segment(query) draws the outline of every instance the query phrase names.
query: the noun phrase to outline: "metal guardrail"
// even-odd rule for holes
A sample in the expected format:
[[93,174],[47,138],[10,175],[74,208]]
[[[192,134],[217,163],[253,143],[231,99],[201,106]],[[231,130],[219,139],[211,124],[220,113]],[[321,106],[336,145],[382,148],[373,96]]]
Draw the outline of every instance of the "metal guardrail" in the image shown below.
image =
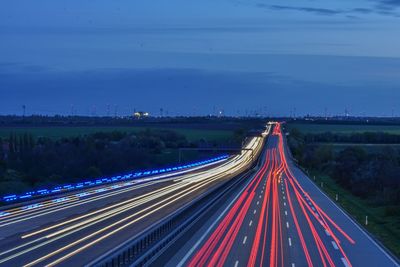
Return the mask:
[[146,266],[157,254],[162,252],[171,242],[178,237],[191,225],[197,221],[201,214],[210,208],[221,198],[231,190],[254,170],[255,167],[259,165],[259,158],[245,173],[235,179],[231,179],[211,190],[204,193],[166,217],[156,224],[149,227],[120,245],[108,253],[85,266],[107,267],[136,266]]
[[155,255],[163,250],[172,240],[176,238],[192,224],[196,222],[200,215],[213,206],[217,200],[221,198],[238,184],[245,177],[254,169],[252,168],[238,178],[229,180],[210,191],[203,194],[193,201],[187,204],[171,214],[156,224],[146,229],[141,233],[135,236],[114,249],[113,251],[90,263],[86,266],[106,267],[129,266],[145,266],[148,261],[152,259]]
[[174,172],[201,166],[220,161],[229,157],[228,155],[222,155],[213,158],[177,166],[160,168],[160,169],[149,170],[133,172],[109,177],[98,178],[83,182],[59,185],[51,189],[42,189],[26,192],[22,194],[10,194],[0,197],[0,204],[7,203],[15,203],[20,204],[27,201],[40,199],[44,197],[54,197],[55,195],[59,195],[75,191],[88,189],[107,184],[112,184],[118,182],[128,182],[153,176],[153,175],[168,174],[173,174]]

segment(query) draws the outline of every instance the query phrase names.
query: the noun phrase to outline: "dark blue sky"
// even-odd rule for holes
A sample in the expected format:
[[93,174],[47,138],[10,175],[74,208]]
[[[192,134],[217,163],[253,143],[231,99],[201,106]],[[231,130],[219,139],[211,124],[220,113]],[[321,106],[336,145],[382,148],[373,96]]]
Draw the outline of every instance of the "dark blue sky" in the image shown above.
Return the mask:
[[27,113],[66,114],[74,113],[105,115],[109,109],[121,115],[131,113],[133,109],[148,110],[156,115],[161,107],[172,115],[185,114],[207,114],[220,109],[231,115],[259,112],[275,115],[288,114],[296,108],[297,114],[323,114],[326,107],[329,114],[342,114],[347,107],[353,115],[400,115],[400,0],[358,0],[338,1],[292,0],[282,1],[202,0],[105,1],[73,0],[65,1],[43,0],[15,0],[3,2],[0,13],[0,114],[20,114],[24,103],[27,107]]

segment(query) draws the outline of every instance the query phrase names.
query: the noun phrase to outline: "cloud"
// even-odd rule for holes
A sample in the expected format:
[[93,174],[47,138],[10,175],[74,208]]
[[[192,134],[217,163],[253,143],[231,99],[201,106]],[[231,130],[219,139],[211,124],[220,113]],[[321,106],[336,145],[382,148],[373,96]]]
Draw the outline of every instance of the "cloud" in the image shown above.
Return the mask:
[[349,11],[349,12],[363,14],[369,14],[374,12],[374,10],[369,8],[354,8],[350,10]]
[[400,6],[400,0],[380,0],[381,4],[374,8],[363,8],[341,9],[323,8],[319,8],[303,6],[298,6],[276,5],[269,5],[261,3],[256,4],[257,7],[262,8],[267,8],[272,10],[281,11],[297,11],[301,12],[310,13],[317,15],[331,16],[342,15],[352,19],[357,18],[356,14],[357,15],[379,14],[380,15],[396,17],[400,17],[400,15],[392,10]]
[[321,8],[301,7],[286,6],[280,5],[272,5],[268,6],[272,9],[277,10],[286,10],[299,11],[312,13],[320,15],[334,15],[341,14],[344,12],[341,10],[333,9]]
[[400,0],[380,0],[380,3],[384,5],[396,7],[400,7]]
[[374,1],[378,3],[375,6],[376,10],[377,8],[377,13],[383,15],[387,15],[391,16],[400,17],[400,16],[397,12],[396,14],[396,9],[400,7],[400,0],[376,0]]

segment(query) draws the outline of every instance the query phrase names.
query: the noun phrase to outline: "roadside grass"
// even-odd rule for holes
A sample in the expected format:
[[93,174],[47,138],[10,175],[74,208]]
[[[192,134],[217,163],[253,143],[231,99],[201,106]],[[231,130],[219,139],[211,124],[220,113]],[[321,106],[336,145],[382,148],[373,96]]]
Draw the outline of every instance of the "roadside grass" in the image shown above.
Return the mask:
[[371,132],[383,132],[391,134],[400,134],[400,126],[394,125],[369,125],[347,124],[323,124],[301,123],[288,123],[287,126],[288,130],[295,128],[299,130],[304,133],[314,133],[312,134],[328,132],[346,134],[356,133]]
[[[339,185],[329,176],[316,172],[310,172],[310,177],[316,176],[315,181],[316,185],[322,189],[325,193],[345,210],[360,224],[365,228],[392,252],[395,256],[400,257],[400,216],[388,215],[387,212],[388,206],[379,206],[373,205],[367,201],[353,195],[348,191],[344,189]],[[368,225],[364,224],[368,215]],[[338,194],[338,201],[336,201],[336,194]],[[321,188],[321,182],[323,183],[323,187]]]
[[4,127],[0,128],[0,137],[7,139],[11,133],[15,133],[19,135],[26,133],[31,133],[35,137],[46,137],[54,139],[77,136],[99,132],[109,132],[116,131],[127,132],[129,133],[143,131],[147,129],[156,130],[167,130],[174,131],[183,135],[190,141],[196,141],[203,139],[209,142],[220,142],[232,139],[233,131],[227,130],[201,129],[178,128],[146,127],[141,127],[137,126],[133,127],[97,127],[95,126],[91,127],[88,126],[84,127]]
[[[340,186],[334,179],[325,173],[318,171],[310,170],[310,177],[316,177],[314,181],[318,187],[322,189],[326,194],[349,214],[363,227],[396,256],[400,258],[400,206],[391,205],[380,206],[370,200],[360,198],[354,195],[349,191]],[[368,132],[383,132],[391,134],[400,134],[400,125],[375,125],[339,124],[287,123],[288,130],[296,128],[302,132],[314,134],[319,133],[330,132],[338,134],[348,134]],[[369,153],[376,152],[387,146],[398,149],[400,144],[361,144],[339,143],[322,143],[325,145],[331,145],[335,153],[339,152],[344,149],[351,146],[358,146],[363,148]],[[365,224],[366,220],[366,216],[368,216],[368,225]],[[336,194],[338,194],[338,201],[336,201]],[[315,143],[311,145],[319,145],[319,143]],[[320,186],[322,181],[323,187]]]
[[311,144],[316,146],[321,145],[327,145],[332,146],[332,148],[335,152],[339,152],[349,147],[354,147],[352,146],[360,147],[364,149],[369,153],[372,153],[382,151],[383,148],[387,147],[391,147],[396,149],[400,149],[400,144],[367,144],[361,143],[363,144],[357,143],[320,143],[316,142],[316,143]]

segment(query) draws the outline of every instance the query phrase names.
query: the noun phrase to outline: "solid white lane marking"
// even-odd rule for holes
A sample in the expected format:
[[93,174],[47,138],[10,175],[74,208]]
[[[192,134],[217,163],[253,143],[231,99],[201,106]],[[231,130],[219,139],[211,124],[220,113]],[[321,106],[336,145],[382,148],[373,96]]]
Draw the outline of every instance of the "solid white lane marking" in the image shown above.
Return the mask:
[[251,183],[250,179],[245,186],[234,198],[225,208],[214,221],[207,230],[197,241],[194,245],[185,255],[177,265],[177,267],[182,267],[184,264],[188,259],[194,252],[203,241],[205,238],[211,231],[221,219],[228,211],[233,205],[233,204],[239,197],[244,191],[247,186]]
[[327,236],[330,236],[330,234],[325,228],[325,232]]
[[243,246],[245,244],[247,240],[247,236],[245,236],[243,240]]
[[252,219],[249,223],[249,226],[251,226],[253,222]]
[[285,213],[286,217],[288,213],[287,212],[286,210]]
[[234,265],[234,267],[238,267],[239,261],[237,260]]
[[289,224],[290,223],[286,222],[286,227],[289,228]]
[[332,241],[332,246],[333,244],[334,249],[338,250],[339,249],[335,241]]
[[256,214],[256,210],[254,210],[254,214]]
[[292,246],[291,238],[290,237],[288,238],[289,246]]
[[321,194],[325,196],[327,200],[329,200],[331,204],[332,204],[356,227],[366,236],[368,240],[376,246],[385,256],[397,266],[398,264],[396,260],[391,256],[377,243],[371,237],[368,233],[364,230],[347,214],[342,210],[342,208],[337,205],[326,193],[322,191],[319,187],[315,186],[315,184],[310,181]]
[[345,267],[350,267],[350,266],[345,258],[342,257],[341,259]]

